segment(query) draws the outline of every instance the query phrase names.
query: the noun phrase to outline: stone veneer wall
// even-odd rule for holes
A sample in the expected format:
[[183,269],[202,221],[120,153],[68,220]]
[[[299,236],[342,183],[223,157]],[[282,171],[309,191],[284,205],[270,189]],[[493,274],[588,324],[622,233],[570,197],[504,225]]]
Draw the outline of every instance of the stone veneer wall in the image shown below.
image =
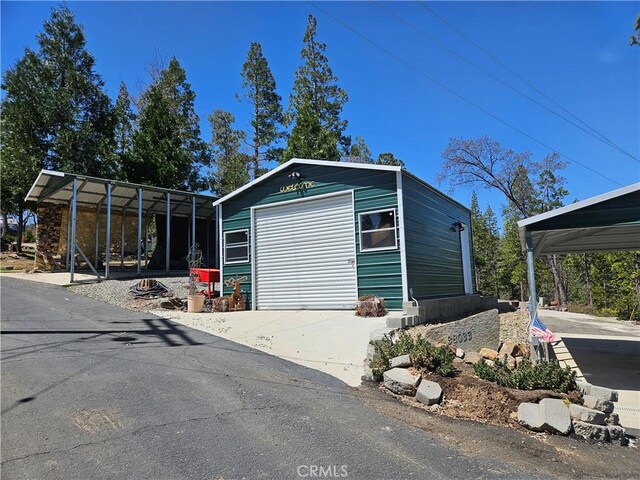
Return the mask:
[[35,261],[35,268],[49,271],[55,268],[54,256],[58,254],[60,238],[61,223],[61,219],[64,206],[55,204],[42,204],[37,207],[37,224],[36,229],[37,239]]

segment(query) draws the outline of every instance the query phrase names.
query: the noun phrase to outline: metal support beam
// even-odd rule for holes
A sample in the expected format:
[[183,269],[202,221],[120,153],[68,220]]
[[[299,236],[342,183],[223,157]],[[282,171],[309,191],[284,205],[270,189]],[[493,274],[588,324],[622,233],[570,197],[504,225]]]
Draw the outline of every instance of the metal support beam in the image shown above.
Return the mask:
[[[143,193],[143,189],[139,187],[138,192],[138,220],[137,243],[137,275],[140,275],[141,271],[141,251],[142,229],[142,211]],[[146,238],[145,243],[146,245]]]
[[72,207],[70,202],[69,207],[67,214],[67,236],[66,240],[65,259],[65,268],[68,272],[70,269],[70,254],[71,246],[70,242],[71,236],[71,215]]
[[193,195],[192,198],[192,225],[191,244],[192,248],[194,248],[196,244],[196,199]]
[[127,209],[127,207],[126,207],[122,209],[121,222],[121,243],[120,266],[120,270],[123,271],[124,269],[124,264],[125,242],[125,221]]
[[525,240],[527,263],[528,282],[530,293],[530,300],[529,307],[530,319],[528,325],[528,329],[532,351],[536,353],[536,360],[540,361],[539,340],[530,334],[530,328],[537,314],[537,295],[535,278],[534,263],[535,256],[534,253],[534,247],[531,232],[527,231],[525,233]]
[[98,279],[101,279],[100,275],[91,263],[80,247],[80,246],[76,244],[75,247],[80,255],[84,259],[88,266]]
[[100,216],[104,198],[99,203],[97,209],[96,217],[95,236],[95,250],[94,261],[96,268],[98,268],[99,262],[99,244]]
[[77,180],[74,176],[72,183],[72,202],[71,207],[72,211],[71,220],[71,239],[70,246],[71,244],[70,255],[70,283],[74,283],[75,264],[76,242],[76,232],[77,210]]
[[171,196],[170,192],[166,192],[166,232],[165,253],[166,257],[165,262],[165,272],[168,273],[170,269],[170,240],[171,218]]
[[106,186],[107,210],[106,213],[106,232],[105,255],[105,278],[109,278],[110,249],[111,239],[111,195],[112,187],[111,183],[107,183]]

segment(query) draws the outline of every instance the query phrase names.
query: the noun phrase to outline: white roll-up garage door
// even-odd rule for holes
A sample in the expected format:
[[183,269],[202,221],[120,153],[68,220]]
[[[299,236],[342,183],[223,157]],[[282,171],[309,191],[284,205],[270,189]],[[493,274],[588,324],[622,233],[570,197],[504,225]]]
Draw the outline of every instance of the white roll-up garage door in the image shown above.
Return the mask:
[[357,300],[357,275],[355,261],[354,217],[352,195],[348,194],[295,202],[271,207],[254,209],[255,243],[255,278],[256,304],[258,309],[341,309],[352,308]]

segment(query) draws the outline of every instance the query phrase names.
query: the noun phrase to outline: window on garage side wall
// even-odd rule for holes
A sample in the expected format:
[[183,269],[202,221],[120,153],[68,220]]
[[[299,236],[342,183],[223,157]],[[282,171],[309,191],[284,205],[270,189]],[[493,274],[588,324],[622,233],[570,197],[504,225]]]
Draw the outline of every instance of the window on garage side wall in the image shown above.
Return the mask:
[[362,213],[359,214],[360,238],[360,250],[363,252],[397,249],[396,216],[396,209],[386,209],[382,210]]
[[249,261],[249,251],[248,230],[243,230],[229,231],[224,233],[224,261],[226,264],[237,263],[244,263]]

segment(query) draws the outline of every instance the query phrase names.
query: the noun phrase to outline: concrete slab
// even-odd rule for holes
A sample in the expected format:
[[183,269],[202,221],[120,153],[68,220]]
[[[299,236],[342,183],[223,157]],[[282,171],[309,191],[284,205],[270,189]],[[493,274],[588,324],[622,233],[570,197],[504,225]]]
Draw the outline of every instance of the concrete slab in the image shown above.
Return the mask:
[[[39,272],[35,273],[17,272],[2,272],[0,275],[0,282],[2,278],[14,278],[22,280],[44,283],[52,285],[63,286],[71,285],[69,272]],[[159,279],[166,277],[187,276],[187,271],[170,271],[169,273],[153,271],[145,272],[138,276],[135,271],[128,270],[122,271],[117,271],[119,266],[112,266],[110,272],[110,280],[117,279],[133,279],[145,277],[151,277]],[[85,283],[94,283],[99,281],[96,276],[91,273],[74,273],[74,284]],[[103,270],[99,272],[103,274]]]
[[289,311],[254,311],[219,313],[205,313],[197,314],[164,310],[151,312],[159,316],[171,319],[182,324],[262,351],[298,364],[324,372],[337,378],[351,386],[359,386],[364,372],[363,364],[371,333],[386,325],[386,317],[372,318],[364,318],[355,316],[353,311],[317,311],[311,310]]

